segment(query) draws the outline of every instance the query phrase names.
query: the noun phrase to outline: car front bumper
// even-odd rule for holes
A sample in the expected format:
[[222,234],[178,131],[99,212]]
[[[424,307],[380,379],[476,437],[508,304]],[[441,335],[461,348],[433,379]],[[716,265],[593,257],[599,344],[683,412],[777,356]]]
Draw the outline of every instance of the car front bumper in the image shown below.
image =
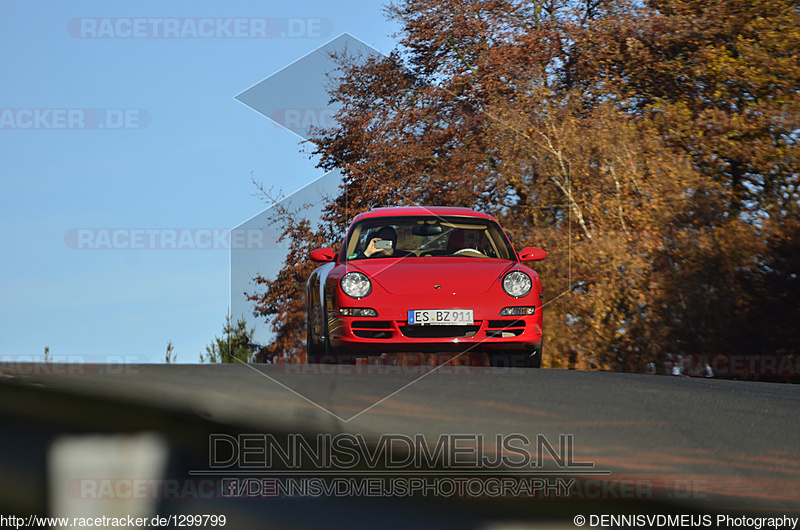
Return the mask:
[[541,315],[475,319],[472,326],[452,325],[408,325],[405,320],[398,320],[375,318],[344,317],[337,315],[329,320],[330,344],[334,349],[351,353],[361,352],[376,353],[407,351],[431,352],[496,351],[525,351],[541,345],[542,339]]

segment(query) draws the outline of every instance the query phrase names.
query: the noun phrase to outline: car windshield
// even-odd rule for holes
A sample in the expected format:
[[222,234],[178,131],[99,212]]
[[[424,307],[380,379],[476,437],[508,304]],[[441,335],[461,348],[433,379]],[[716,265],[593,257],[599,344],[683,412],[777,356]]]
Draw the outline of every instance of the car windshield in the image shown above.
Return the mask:
[[[496,223],[487,218],[431,216],[386,217],[365,219],[354,226],[349,235],[346,245],[346,255],[348,260],[369,259],[383,257],[403,258],[450,257],[469,257],[480,258],[513,259],[514,254],[506,237]],[[371,249],[369,243],[376,240]]]

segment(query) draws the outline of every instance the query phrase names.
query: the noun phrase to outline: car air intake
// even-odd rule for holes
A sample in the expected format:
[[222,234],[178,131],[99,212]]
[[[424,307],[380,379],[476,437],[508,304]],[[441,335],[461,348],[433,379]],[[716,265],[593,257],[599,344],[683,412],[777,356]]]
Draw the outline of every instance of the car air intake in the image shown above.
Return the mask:
[[402,326],[400,329],[403,335],[410,338],[466,338],[475,336],[480,327],[476,325],[470,326],[432,326]]

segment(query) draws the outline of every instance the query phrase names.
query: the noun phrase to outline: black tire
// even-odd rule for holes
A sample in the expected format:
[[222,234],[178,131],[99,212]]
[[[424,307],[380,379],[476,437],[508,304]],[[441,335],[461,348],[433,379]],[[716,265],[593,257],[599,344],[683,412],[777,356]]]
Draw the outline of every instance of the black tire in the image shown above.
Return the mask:
[[540,368],[542,356],[542,346],[540,345],[531,350],[520,352],[509,352],[489,353],[490,366],[495,367],[513,367]]
[[[314,305],[307,312],[307,364],[341,364],[349,361],[336,354],[338,353],[331,346],[328,334],[327,322],[324,318],[320,323],[324,337],[321,338],[321,344],[316,343],[313,339],[314,336],[312,331],[311,324],[312,318],[316,317],[316,313],[312,313]],[[352,362],[356,362],[353,358]]]
[[324,353],[318,345],[314,344],[312,337],[310,322],[307,321],[307,354],[308,362],[311,362],[311,359],[314,358],[322,353]]
[[[355,364],[357,356],[352,356],[342,355],[342,352],[333,348],[330,342],[327,315],[324,310],[320,313],[316,310],[320,306],[313,300],[313,296],[308,296],[308,302],[306,323],[307,327],[307,364]],[[318,338],[320,342],[314,342],[314,335],[312,325],[315,319],[319,319],[318,324],[322,332],[322,336]]]
[[326,342],[322,344],[315,343],[312,328],[312,322],[317,313],[314,309],[315,305],[310,296],[307,311],[307,317],[306,321],[307,325],[307,363],[319,363],[322,357],[327,354],[327,336],[326,338]]

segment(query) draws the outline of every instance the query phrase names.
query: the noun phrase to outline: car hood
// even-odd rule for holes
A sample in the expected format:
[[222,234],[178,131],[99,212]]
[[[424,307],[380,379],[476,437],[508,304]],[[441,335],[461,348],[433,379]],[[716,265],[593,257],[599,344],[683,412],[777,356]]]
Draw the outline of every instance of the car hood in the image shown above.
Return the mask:
[[487,292],[503,274],[514,266],[516,262],[507,260],[463,257],[451,257],[443,258],[430,257],[426,258],[403,258],[397,259],[383,258],[366,261],[348,262],[348,269],[359,269],[390,294],[409,295],[430,294],[437,292],[452,294],[476,295]]

